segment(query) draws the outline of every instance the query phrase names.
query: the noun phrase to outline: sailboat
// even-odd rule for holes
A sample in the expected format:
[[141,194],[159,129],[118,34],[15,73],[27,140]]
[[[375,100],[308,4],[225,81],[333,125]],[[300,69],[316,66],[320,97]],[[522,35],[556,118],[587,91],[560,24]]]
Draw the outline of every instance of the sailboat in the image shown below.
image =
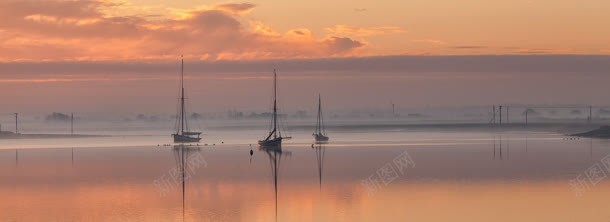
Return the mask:
[[282,140],[285,139],[289,139],[292,137],[282,137],[279,125],[277,109],[277,74],[274,68],[273,95],[273,107],[272,120],[269,134],[265,139],[257,141],[260,146],[273,147],[277,147],[281,146]]
[[197,132],[189,131],[187,122],[185,102],[184,76],[184,61],[182,57],[181,62],[181,89],[180,106],[179,111],[177,117],[178,124],[177,125],[176,133],[172,134],[175,143],[183,143],[198,142],[201,140],[200,136],[202,132]]
[[317,117],[317,121],[315,130],[313,134],[312,134],[314,137],[316,142],[324,142],[329,140],[329,138],[326,134],[323,124],[322,110],[321,105],[321,96],[319,95],[318,113]]

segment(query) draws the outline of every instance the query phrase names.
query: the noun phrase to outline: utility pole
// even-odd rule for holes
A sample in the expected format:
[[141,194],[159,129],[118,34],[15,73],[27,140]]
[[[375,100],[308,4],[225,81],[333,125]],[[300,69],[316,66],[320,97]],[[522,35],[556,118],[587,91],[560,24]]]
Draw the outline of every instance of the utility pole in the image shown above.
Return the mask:
[[592,123],[592,107],[590,104],[589,109],[589,113],[588,122],[589,124]]
[[502,125],[502,106],[499,106],[499,124]]
[[493,105],[493,109],[492,114],[493,112],[492,122],[495,126],[496,122],[496,107],[497,106]]
[[394,118],[396,116],[395,111],[395,104],[391,101],[390,101],[392,108],[392,118]]
[[18,113],[14,113],[15,117],[15,134],[19,134],[18,129]]
[[509,124],[509,108],[510,107],[506,106],[506,123]]

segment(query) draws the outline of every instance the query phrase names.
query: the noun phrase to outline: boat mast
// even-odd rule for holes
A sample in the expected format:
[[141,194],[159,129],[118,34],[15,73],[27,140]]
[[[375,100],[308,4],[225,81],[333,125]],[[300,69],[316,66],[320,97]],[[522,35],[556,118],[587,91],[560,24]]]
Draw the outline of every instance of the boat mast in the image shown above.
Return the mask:
[[[273,97],[274,101],[273,102],[273,126],[274,138],[277,138],[278,133],[278,129],[277,112],[277,84],[276,75],[276,71],[274,68],[274,80]],[[280,136],[281,138],[281,133]]]
[[322,95],[321,97],[319,93],[318,96],[318,132],[320,135],[324,135],[324,125],[322,117]]
[[184,78],[183,80],[184,74],[184,70],[183,66],[184,66],[183,56],[181,54],[181,100],[180,98],[181,102],[180,121],[180,134],[182,134],[184,133],[185,123],[185,110],[184,99],[185,101],[184,94]]
[[18,129],[18,113],[14,113],[15,117],[15,134],[19,134]]
[[322,108],[319,106],[322,106],[322,102],[321,102],[322,100],[320,98],[320,94],[318,94],[318,119],[316,123],[316,135],[320,135],[321,130],[320,129],[321,122],[320,121],[320,115]]

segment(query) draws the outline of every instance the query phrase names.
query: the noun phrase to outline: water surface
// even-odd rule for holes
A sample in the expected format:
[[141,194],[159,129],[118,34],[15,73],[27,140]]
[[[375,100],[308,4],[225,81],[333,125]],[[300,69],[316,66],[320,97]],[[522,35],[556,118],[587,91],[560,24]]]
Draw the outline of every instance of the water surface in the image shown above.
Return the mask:
[[[610,176],[602,161],[610,152],[610,142],[603,140],[567,138],[557,134],[533,132],[366,132],[334,132],[328,145],[312,145],[306,132],[297,132],[279,151],[262,149],[252,146],[254,154],[250,156],[250,146],[261,134],[256,131],[228,131],[211,134],[199,147],[162,146],[170,139],[163,135],[56,140],[0,141],[0,221],[606,221],[610,220],[610,182],[605,178],[592,183],[584,172],[597,164]],[[578,192],[569,182],[580,175],[587,180],[587,188]],[[409,161],[407,165],[399,165],[407,156]]]

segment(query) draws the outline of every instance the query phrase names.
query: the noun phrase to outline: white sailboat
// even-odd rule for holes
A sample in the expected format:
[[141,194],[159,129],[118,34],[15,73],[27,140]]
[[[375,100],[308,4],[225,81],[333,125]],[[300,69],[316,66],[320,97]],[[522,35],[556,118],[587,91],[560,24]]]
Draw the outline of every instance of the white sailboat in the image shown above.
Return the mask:
[[198,142],[201,140],[200,136],[201,132],[190,131],[188,127],[187,120],[185,102],[184,74],[184,61],[182,57],[181,64],[181,89],[180,106],[179,111],[177,117],[178,124],[177,125],[176,133],[172,134],[175,143],[187,143]]
[[265,139],[257,141],[260,146],[271,147],[277,147],[281,146],[282,140],[285,139],[289,139],[292,137],[283,137],[280,130],[277,109],[277,75],[275,69],[274,70],[273,95],[273,109],[271,126],[270,131],[268,135]]
[[314,137],[316,142],[325,142],[329,140],[329,138],[326,134],[323,122],[322,108],[321,105],[321,96],[319,95],[318,113],[317,117],[317,121],[315,130],[313,134],[312,134]]

